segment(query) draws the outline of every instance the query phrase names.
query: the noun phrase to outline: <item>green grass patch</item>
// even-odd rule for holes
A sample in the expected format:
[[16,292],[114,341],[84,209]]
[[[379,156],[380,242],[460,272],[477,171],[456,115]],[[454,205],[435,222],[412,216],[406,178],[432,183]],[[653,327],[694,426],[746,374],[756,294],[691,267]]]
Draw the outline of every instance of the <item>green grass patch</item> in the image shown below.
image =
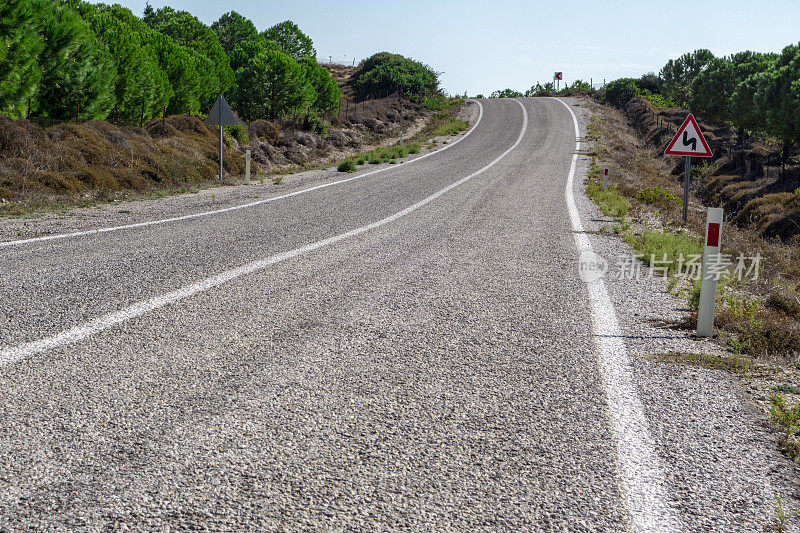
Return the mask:
[[456,135],[471,128],[469,122],[451,117],[435,129],[434,134],[436,136],[449,136]]
[[770,413],[777,426],[782,433],[780,443],[783,449],[787,451],[794,461],[800,460],[800,403],[797,403],[792,406],[788,406],[783,395],[779,394],[772,394],[770,397]]
[[354,172],[357,168],[354,160],[350,159],[346,159],[337,165],[337,170],[340,172]]
[[683,199],[670,191],[657,187],[649,187],[640,191],[636,196],[637,200],[646,204],[667,208],[676,205],[681,205]]
[[800,395],[800,387],[796,386],[788,385],[779,385],[772,388],[773,391],[779,392],[787,394],[791,394]]
[[612,217],[621,222],[628,214],[631,206],[630,202],[621,195],[615,187],[608,187],[604,191],[597,181],[590,179],[586,185],[586,192],[590,199],[596,203],[604,215]]
[[646,265],[660,268],[664,267],[667,274],[673,274],[680,265],[685,265],[692,255],[702,255],[702,247],[698,241],[686,233],[661,232],[646,230],[640,235],[627,234],[624,237],[625,241],[632,247],[637,254],[641,254],[641,259]]
[[361,165],[366,163],[373,164],[391,163],[393,161],[404,158],[411,154],[416,154],[420,152],[422,146],[417,142],[411,142],[409,143],[401,143],[386,147],[379,147],[364,153],[355,155],[351,160],[356,164]]

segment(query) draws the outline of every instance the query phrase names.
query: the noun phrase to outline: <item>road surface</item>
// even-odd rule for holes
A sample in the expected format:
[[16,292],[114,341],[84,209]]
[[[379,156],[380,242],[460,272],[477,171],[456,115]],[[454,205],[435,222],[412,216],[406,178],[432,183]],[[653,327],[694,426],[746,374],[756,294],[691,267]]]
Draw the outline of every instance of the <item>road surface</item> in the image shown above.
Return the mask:
[[[647,530],[758,529],[771,511],[776,489],[744,471],[738,478],[703,454],[676,465],[668,427],[706,424],[681,408],[660,421],[634,371],[614,306],[602,281],[585,284],[578,275],[578,256],[590,247],[579,191],[585,166],[576,154],[576,127],[583,128],[580,109],[567,99],[481,100],[479,121],[466,137],[427,157],[354,179],[240,209],[125,229],[0,245],[0,466],[0,529],[111,529],[158,530],[171,528],[319,530]],[[759,495],[744,502],[728,502],[731,493]],[[699,461],[703,478],[690,476]]]

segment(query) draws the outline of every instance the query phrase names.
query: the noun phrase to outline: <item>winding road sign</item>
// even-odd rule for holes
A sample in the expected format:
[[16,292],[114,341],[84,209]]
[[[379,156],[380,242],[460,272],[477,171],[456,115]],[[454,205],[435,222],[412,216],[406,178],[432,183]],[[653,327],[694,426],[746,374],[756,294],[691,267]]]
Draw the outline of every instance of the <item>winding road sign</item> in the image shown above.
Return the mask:
[[693,115],[689,114],[675,136],[669,144],[665,151],[665,155],[698,157],[709,158],[713,155]]

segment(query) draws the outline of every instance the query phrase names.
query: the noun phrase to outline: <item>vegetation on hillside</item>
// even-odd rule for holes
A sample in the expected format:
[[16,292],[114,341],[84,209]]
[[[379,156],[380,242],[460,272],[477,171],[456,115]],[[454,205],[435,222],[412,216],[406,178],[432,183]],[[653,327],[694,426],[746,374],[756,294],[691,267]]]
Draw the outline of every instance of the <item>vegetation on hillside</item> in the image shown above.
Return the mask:
[[800,141],[800,45],[789,45],[779,55],[746,51],[723,57],[716,57],[708,50],[697,50],[668,61],[658,75],[648,74],[639,79],[619,79],[605,86],[604,100],[621,107],[634,97],[643,97],[658,107],[685,106],[705,122],[720,125],[729,124],[738,130],[740,139],[749,133],[763,135],[779,140],[782,145],[781,162],[785,164]]
[[360,63],[358,68],[352,77],[352,82],[356,95],[361,99],[380,97],[385,97],[395,92],[402,96],[418,101],[438,93],[439,84],[438,73],[422,63],[400,55],[382,52],[373,55]]
[[113,119],[121,123],[142,124],[166,114],[199,114],[209,109],[218,95],[223,93],[244,120],[287,118],[320,129],[321,117],[338,109],[340,94],[336,81],[317,62],[312,40],[290,21],[282,22],[260,33],[253,23],[235,12],[227,13],[209,27],[189,13],[166,7],[157,9],[147,6],[141,19],[119,5],[92,4],[82,0],[7,0],[0,8],[0,113],[11,118],[30,116],[61,121],[76,118],[87,120]]

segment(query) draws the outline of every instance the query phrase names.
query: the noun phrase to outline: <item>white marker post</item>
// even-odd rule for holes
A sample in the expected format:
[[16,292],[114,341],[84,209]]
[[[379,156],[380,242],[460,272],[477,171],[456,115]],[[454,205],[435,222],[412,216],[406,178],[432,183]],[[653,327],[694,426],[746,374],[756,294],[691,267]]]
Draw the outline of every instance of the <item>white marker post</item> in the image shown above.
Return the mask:
[[718,267],[712,270],[712,266],[720,266],[721,229],[723,218],[723,208],[708,208],[707,215],[705,242],[702,265],[701,285],[698,316],[697,337],[713,337],[717,283],[719,275]]
[[602,187],[604,191],[607,187],[608,179],[608,168],[605,168],[604,170],[603,185]]
[[246,161],[245,178],[244,183],[246,184],[250,184],[251,161],[251,150],[247,148],[246,153]]

